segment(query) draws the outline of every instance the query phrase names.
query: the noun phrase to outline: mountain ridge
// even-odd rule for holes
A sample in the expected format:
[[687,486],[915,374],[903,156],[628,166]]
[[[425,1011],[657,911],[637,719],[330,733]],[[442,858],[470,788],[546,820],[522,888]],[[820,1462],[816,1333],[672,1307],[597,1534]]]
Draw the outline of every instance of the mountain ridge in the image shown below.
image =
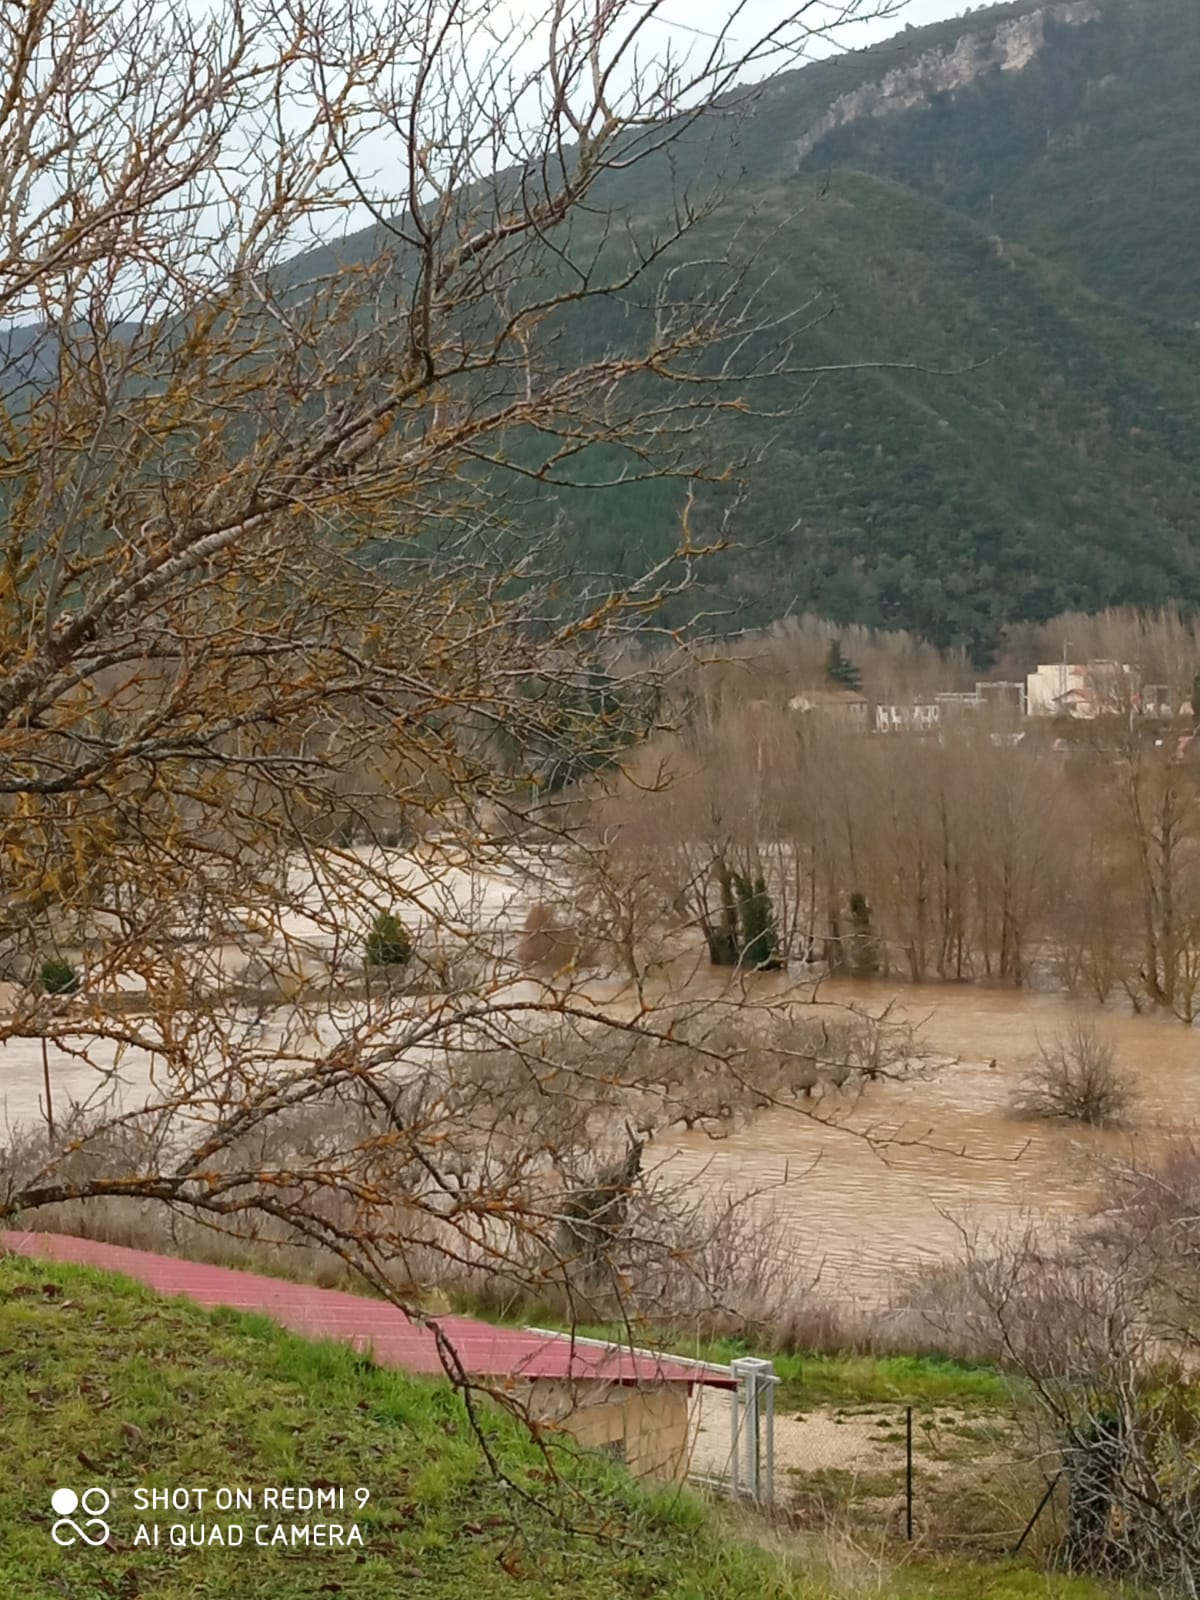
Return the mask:
[[934,46],[909,65],[893,68],[881,79],[867,82],[839,97],[813,128],[796,142],[796,160],[803,161],[828,133],[868,117],[884,117],[927,107],[933,95],[967,89],[990,71],[1021,71],[1031,64],[1046,46],[1046,20],[1066,26],[1081,26],[1097,16],[1095,0],[1055,0],[1017,16],[999,19],[994,25],[962,33],[950,50]]
[[[702,563],[698,583],[667,620],[685,621],[684,608],[725,616],[728,627],[765,624],[787,611],[820,610],[836,622],[905,627],[987,659],[1007,623],[1120,604],[1200,606],[1200,460],[1193,421],[1200,407],[1200,167],[1200,6],[1193,0],[1013,0],[755,84],[632,171],[606,173],[571,229],[582,260],[611,264],[635,236],[669,238],[681,196],[723,189],[723,201],[638,284],[554,317],[545,332],[557,361],[636,349],[667,273],[703,306],[709,283],[695,261],[746,274],[766,324],[795,326],[792,370],[750,384],[708,438],[715,478],[729,461],[746,461],[739,485],[698,483],[691,516],[699,544],[728,529],[731,549]],[[593,587],[632,578],[674,550],[689,489],[674,477],[653,477],[599,494],[586,485],[621,473],[621,452],[592,446],[574,459],[577,481],[547,485],[531,462],[510,508],[510,533],[557,541],[555,569]],[[279,272],[284,299],[342,260],[352,270],[394,245],[383,223],[294,258]],[[8,333],[8,365],[22,382],[48,379],[53,343],[39,351],[20,328]],[[498,457],[513,463],[538,441],[506,439]],[[409,266],[392,248],[386,270],[401,281]],[[467,466],[463,485],[472,490],[482,467]]]
[[[1195,445],[1200,179],[1193,152],[1200,144],[1200,8],[1172,0],[1024,0],[900,34],[887,43],[769,81],[739,133],[733,215],[748,227],[756,208],[774,220],[783,190],[805,216],[763,259],[799,303],[815,284],[829,285],[836,312],[817,338],[823,356],[880,360],[879,371],[828,379],[749,485],[738,534],[758,552],[724,564],[712,580],[713,599],[739,597],[753,622],[784,609],[818,608],[838,620],[913,627],[942,643],[963,643],[985,659],[1005,622],[1118,603],[1200,605],[1200,466]],[[824,249],[820,233],[840,195],[871,211],[871,225],[843,228],[840,249]],[[963,379],[911,372],[910,367],[970,369]]]

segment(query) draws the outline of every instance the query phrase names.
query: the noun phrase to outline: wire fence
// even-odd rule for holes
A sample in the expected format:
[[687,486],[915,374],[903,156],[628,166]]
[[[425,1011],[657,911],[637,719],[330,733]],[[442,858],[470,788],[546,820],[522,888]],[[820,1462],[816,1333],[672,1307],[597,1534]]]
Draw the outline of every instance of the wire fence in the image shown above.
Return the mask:
[[779,1407],[770,1362],[734,1362],[730,1372],[739,1380],[737,1391],[704,1390],[694,1421],[690,1472],[695,1481],[765,1506],[798,1528],[838,1529],[855,1539],[900,1539],[929,1550],[1004,1553],[1023,1549],[1046,1556],[1063,1540],[1067,1498],[1060,1454],[1053,1441],[1035,1436],[1026,1420],[996,1408],[970,1410],[954,1405],[887,1403],[835,1406],[818,1404],[801,1410]]

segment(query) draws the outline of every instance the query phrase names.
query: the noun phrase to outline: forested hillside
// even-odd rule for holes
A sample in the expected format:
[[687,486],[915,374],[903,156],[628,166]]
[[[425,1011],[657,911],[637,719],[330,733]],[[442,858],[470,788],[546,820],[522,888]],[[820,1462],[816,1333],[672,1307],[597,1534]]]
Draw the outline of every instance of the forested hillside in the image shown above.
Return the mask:
[[[912,111],[862,116],[800,143],[805,165],[815,170],[847,165],[894,177],[944,201],[1068,268],[1091,287],[1138,313],[1179,323],[1193,333],[1200,327],[1200,174],[1195,153],[1200,145],[1200,7],[1187,0],[1051,0],[977,13],[953,25],[914,31],[900,38],[892,71],[924,67],[928,94]],[[951,57],[965,30],[985,47],[1007,27],[1014,36],[1008,50],[1033,50],[1020,70],[986,70],[951,93],[938,90],[936,57]]]
[[[749,114],[690,135],[660,161],[605,180],[601,193],[618,226],[646,234],[665,222],[678,195],[724,186],[724,202],[656,272],[698,259],[741,262],[760,289],[759,311],[793,319],[792,373],[747,390],[747,406],[705,442],[709,461],[747,460],[728,530],[735,547],[703,564],[702,604],[744,625],[810,606],[837,620],[910,627],[986,658],[1003,621],[1113,605],[1200,602],[1200,460],[1193,429],[1200,398],[1200,292],[1195,265],[1199,240],[1200,8],[1189,0],[1055,0],[994,7],[763,84]],[[554,526],[579,574],[630,574],[674,546],[685,488],[668,479],[605,492],[556,488],[532,493],[523,513],[530,528]],[[648,314],[645,286],[555,333],[571,347],[635,344]],[[702,487],[693,522],[713,532],[734,494]],[[707,280],[691,268],[678,280],[702,298]],[[578,480],[595,477],[595,453],[580,458]]]
[[[1200,599],[1200,473],[1190,421],[1199,393],[1187,339],[1153,334],[1023,248],[992,237],[969,220],[892,182],[843,171],[823,189],[804,176],[755,187],[756,214],[767,236],[758,263],[771,273],[765,299],[777,313],[813,296],[794,354],[803,369],[866,366],[811,378],[806,371],[757,395],[762,407],[799,410],[772,423],[765,457],[748,470],[746,499],[733,520],[733,535],[746,546],[711,564],[712,605],[744,603],[754,620],[808,606],[836,619],[918,628],[938,642],[985,647],[1001,621],[1120,603]],[[675,538],[676,486],[558,497],[591,562],[627,571]],[[751,449],[762,423],[750,416],[720,441],[734,453]],[[736,212],[708,230],[734,229]]]

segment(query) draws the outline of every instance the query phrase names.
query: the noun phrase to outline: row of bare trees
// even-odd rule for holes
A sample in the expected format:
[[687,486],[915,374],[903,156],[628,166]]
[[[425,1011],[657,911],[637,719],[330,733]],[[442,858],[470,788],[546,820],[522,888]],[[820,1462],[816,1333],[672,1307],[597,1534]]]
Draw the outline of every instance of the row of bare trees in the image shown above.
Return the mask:
[[1041,623],[1011,623],[1004,629],[994,659],[985,666],[959,650],[940,650],[913,633],[838,622],[812,614],[789,616],[762,631],[725,643],[719,660],[711,661],[705,677],[725,694],[784,703],[798,692],[826,684],[829,649],[835,642],[861,675],[863,691],[874,702],[894,704],[947,692],[970,691],[981,678],[1021,683],[1040,664],[1062,662],[1065,652],[1071,663],[1114,663],[1129,668],[1128,687],[1137,694],[1152,688],[1151,703],[1177,712],[1191,701],[1200,669],[1200,620],[1170,605],[1156,610],[1117,606],[1097,613],[1065,613]]
[[[679,736],[643,750],[625,778],[594,802],[595,824],[608,860],[619,862],[630,890],[623,903],[627,920],[642,916],[644,949],[653,953],[666,925],[712,942],[720,928],[730,875],[769,887],[780,950],[789,959],[859,974],[930,980],[1058,981],[1070,992],[1101,1000],[1121,992],[1137,1007],[1159,1007],[1190,1022],[1200,996],[1200,769],[1171,737],[1160,739],[1115,718],[1069,756],[1033,739],[1015,746],[980,718],[965,718],[938,738],[866,738],[825,719],[766,705],[719,701],[698,707]],[[627,958],[634,942],[628,925],[622,936]]]

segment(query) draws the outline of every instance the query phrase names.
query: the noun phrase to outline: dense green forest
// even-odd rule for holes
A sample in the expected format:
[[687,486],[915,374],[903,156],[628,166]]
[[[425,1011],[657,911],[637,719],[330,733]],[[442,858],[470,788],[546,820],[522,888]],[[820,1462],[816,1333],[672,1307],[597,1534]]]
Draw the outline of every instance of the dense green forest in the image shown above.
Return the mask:
[[[754,412],[730,418],[706,445],[712,462],[745,461],[728,527],[734,548],[705,562],[688,602],[744,626],[810,607],[838,621],[916,628],[941,645],[962,644],[986,659],[1003,622],[1114,605],[1200,602],[1200,460],[1192,422],[1200,401],[1200,281],[1195,270],[1200,242],[1200,7],[1191,0],[1029,0],[901,34],[887,44],[790,73],[758,87],[748,113],[689,133],[665,158],[606,179],[599,197],[631,231],[659,228],[679,194],[723,185],[724,202],[686,241],[687,260],[752,263],[765,313],[796,319],[790,371],[747,392]],[[667,478],[609,491],[558,489],[530,495],[517,520],[529,530],[551,529],[581,581],[632,574],[676,542],[684,485]],[[564,350],[636,341],[648,297],[644,288],[556,331]],[[914,70],[902,108],[829,119],[842,96]],[[700,530],[715,529],[734,492],[700,490]],[[995,42],[1014,27],[1027,30],[1031,46],[1000,64]],[[967,51],[982,64],[944,89],[947,58]],[[699,270],[678,280],[701,300],[709,285]]]
[[1087,20],[1064,21],[1052,3],[1002,7],[901,37],[904,58],[949,45],[948,31],[983,33],[996,21],[1042,11],[1044,46],[1021,71],[991,71],[952,95],[934,94],[928,105],[907,115],[862,118],[821,138],[805,161],[813,170],[848,166],[896,178],[984,223],[989,230],[1027,245],[1101,294],[1154,323],[1159,319],[1194,334],[1200,326],[1200,178],[1195,157],[1200,135],[1200,9],[1190,0],[1092,0],[1080,8]]

